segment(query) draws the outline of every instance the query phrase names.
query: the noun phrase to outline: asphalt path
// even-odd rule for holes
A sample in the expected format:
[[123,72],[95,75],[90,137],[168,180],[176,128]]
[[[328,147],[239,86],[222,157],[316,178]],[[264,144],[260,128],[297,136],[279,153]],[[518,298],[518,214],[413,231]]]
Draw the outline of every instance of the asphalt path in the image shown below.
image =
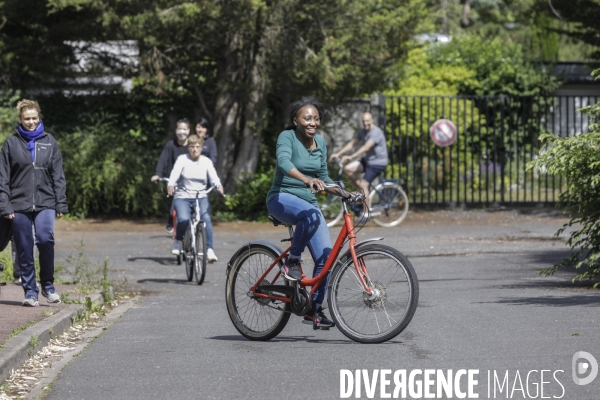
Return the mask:
[[[419,307],[409,327],[392,341],[376,345],[364,345],[353,342],[336,330],[314,331],[293,315],[283,332],[270,342],[250,342],[240,335],[229,320],[224,299],[226,262],[238,247],[251,240],[264,239],[276,242],[285,237],[286,230],[259,223],[221,224],[214,231],[219,262],[210,266],[203,286],[187,283],[183,266],[177,266],[169,252],[171,241],[158,224],[64,222],[57,227],[58,258],[65,258],[82,239],[85,243],[86,253],[94,262],[109,257],[113,281],[127,280],[128,289],[143,291],[143,300],[100,336],[62,372],[47,395],[47,399],[275,399],[340,399],[342,389],[353,398],[381,398],[395,390],[394,373],[402,380],[402,370],[416,379],[406,383],[406,398],[424,398],[425,370],[433,371],[432,398],[449,398],[446,393],[435,395],[441,374],[456,376],[462,369],[466,370],[453,389],[454,399],[467,391],[469,370],[474,380],[472,391],[480,398],[538,398],[599,399],[600,376],[588,385],[575,385],[572,376],[573,354],[585,350],[600,361],[600,291],[569,282],[574,273],[565,271],[545,279],[536,273],[567,255],[564,239],[552,237],[565,220],[557,217],[513,212],[458,211],[454,212],[415,213],[400,227],[385,229],[370,225],[359,232],[359,238],[386,236],[385,242],[407,255],[418,273],[420,285]],[[359,397],[354,387],[350,394],[344,371],[366,370],[367,383],[361,381]],[[373,397],[367,391],[374,374],[389,369],[390,386],[378,376]],[[588,376],[593,363],[585,360],[577,365],[580,378]]]

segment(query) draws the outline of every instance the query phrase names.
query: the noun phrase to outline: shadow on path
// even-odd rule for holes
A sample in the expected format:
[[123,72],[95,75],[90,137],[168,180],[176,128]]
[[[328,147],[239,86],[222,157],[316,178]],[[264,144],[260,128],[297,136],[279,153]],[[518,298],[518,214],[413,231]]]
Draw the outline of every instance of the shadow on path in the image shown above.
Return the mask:
[[[275,337],[267,342],[299,342],[303,341],[309,343],[339,344],[355,344],[360,345],[360,343],[353,341],[349,339],[345,340],[340,340],[336,339],[332,340],[315,339],[309,336],[283,336],[279,337]],[[251,343],[260,341],[252,341],[240,335],[227,335],[223,336],[217,336],[206,338],[208,339],[226,341],[235,341]],[[403,341],[391,340],[380,344],[403,344]]]
[[171,257],[132,257],[128,258],[128,262],[135,262],[139,260],[144,261],[152,261],[158,264],[163,265],[178,265],[174,256]]
[[151,279],[142,279],[137,281],[137,283],[141,284],[150,283],[168,283],[181,284],[192,285],[192,284],[197,286],[195,282],[190,282],[186,280],[188,279],[182,279],[164,278],[162,279],[155,278]]
[[585,295],[565,296],[561,297],[557,296],[535,297],[506,298],[491,302],[481,302],[481,304],[485,303],[489,304],[492,303],[514,305],[524,305],[547,306],[560,307],[583,306],[591,306],[600,307],[600,294],[596,295]]

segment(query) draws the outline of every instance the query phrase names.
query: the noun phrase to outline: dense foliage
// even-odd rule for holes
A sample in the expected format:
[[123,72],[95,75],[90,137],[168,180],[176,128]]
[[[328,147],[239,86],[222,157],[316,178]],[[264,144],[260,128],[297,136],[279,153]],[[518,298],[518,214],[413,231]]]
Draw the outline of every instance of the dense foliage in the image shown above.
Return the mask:
[[[561,234],[567,228],[576,228],[571,232],[567,243],[571,248],[572,254],[560,263],[542,271],[543,275],[550,275],[563,267],[575,267],[580,271],[574,279],[585,279],[592,280],[600,275],[600,118],[600,102],[581,111],[590,117],[593,123],[589,128],[590,133],[566,138],[548,135],[541,137],[547,147],[546,151],[540,154],[539,158],[531,163],[530,167],[545,168],[548,173],[565,176],[568,183],[568,190],[560,195],[560,205],[572,219],[556,234]],[[594,286],[600,286],[599,282]]]

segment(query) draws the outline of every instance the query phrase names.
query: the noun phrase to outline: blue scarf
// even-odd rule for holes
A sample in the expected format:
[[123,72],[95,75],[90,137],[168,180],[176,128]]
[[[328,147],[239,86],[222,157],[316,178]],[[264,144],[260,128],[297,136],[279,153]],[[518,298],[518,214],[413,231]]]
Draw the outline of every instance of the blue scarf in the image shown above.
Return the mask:
[[27,148],[31,154],[32,162],[34,162],[35,154],[35,141],[42,137],[44,130],[44,125],[41,119],[34,131],[29,131],[23,128],[21,124],[18,125],[17,130],[24,138],[28,140]]

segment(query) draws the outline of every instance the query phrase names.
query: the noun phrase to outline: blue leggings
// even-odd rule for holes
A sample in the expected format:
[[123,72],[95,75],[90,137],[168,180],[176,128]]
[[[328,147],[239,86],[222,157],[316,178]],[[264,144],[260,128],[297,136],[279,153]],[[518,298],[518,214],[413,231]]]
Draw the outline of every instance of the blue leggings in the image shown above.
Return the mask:
[[22,284],[26,297],[33,297],[38,298],[39,290],[36,284],[36,275],[34,261],[34,244],[37,244],[39,256],[40,270],[40,281],[42,289],[47,292],[54,289],[53,283],[54,279],[54,227],[56,211],[52,209],[48,209],[40,211],[20,213],[15,212],[12,221],[14,237]]
[[[319,208],[312,204],[294,195],[286,193],[279,193],[268,202],[267,206],[269,213],[282,222],[296,226],[294,233],[293,242],[290,250],[290,254],[296,257],[300,257],[307,245],[315,264],[313,272],[313,277],[317,276],[322,270],[324,265],[332,250],[330,235],[326,222]],[[325,297],[328,280],[330,273],[314,293],[313,299],[318,307],[322,305]]]

